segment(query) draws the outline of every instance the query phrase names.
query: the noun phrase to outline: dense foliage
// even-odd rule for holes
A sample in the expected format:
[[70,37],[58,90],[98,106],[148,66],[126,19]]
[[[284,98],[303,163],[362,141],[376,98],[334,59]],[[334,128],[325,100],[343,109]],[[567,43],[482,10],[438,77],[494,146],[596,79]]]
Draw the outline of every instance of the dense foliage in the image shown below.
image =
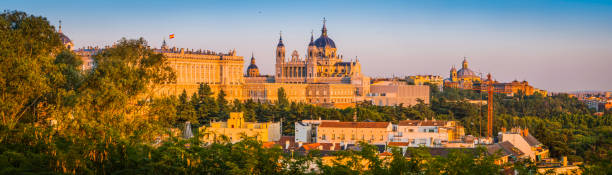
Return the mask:
[[[277,104],[261,103],[249,100],[244,102],[227,100],[223,91],[214,95],[206,84],[201,84],[197,93],[159,98],[152,98],[156,85],[174,81],[174,74],[166,64],[164,56],[149,49],[145,39],[120,39],[116,46],[106,49],[95,57],[96,69],[80,71],[81,60],[61,44],[59,35],[44,17],[32,16],[22,12],[11,11],[0,14],[0,143],[0,174],[42,174],[65,173],[88,174],[306,174],[310,173],[331,174],[455,174],[497,174],[500,167],[492,164],[494,156],[484,156],[481,149],[474,153],[456,151],[445,157],[430,156],[424,149],[411,150],[410,159],[405,159],[396,149],[388,159],[381,159],[371,145],[363,144],[360,151],[341,151],[336,153],[339,160],[326,164],[316,151],[305,155],[284,152],[278,148],[263,148],[261,143],[249,138],[234,144],[224,141],[208,144],[199,141],[200,134],[196,132],[194,139],[182,139],[171,134],[170,128],[180,128],[187,120],[195,127],[204,126],[213,121],[226,120],[230,111],[243,111],[248,121],[283,121],[283,135],[293,135],[295,121],[306,119],[335,119],[349,122],[356,113],[358,120],[387,121],[395,122],[408,119],[452,119],[461,121],[469,134],[480,135],[481,117],[486,108],[466,101],[466,99],[480,99],[484,96],[476,92],[456,89],[433,90],[430,104],[421,103],[413,106],[376,106],[366,102],[360,103],[355,108],[339,109],[324,108],[307,104],[289,102],[283,89],[279,90]],[[612,120],[610,113],[600,117],[591,115],[591,111],[575,99],[561,95],[546,97],[537,95],[529,96],[519,94],[514,97],[495,95],[495,128],[519,126],[530,128],[531,133],[551,149],[553,156],[569,155],[572,160],[586,162],[586,172],[609,173],[611,168]],[[317,165],[319,171],[312,171],[313,165]]]

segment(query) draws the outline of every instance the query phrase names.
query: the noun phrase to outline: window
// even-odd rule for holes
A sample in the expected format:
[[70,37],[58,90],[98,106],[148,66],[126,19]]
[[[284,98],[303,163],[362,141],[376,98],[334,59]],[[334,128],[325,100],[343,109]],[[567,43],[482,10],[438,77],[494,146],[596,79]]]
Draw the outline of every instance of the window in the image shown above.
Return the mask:
[[380,139],[381,141],[384,140],[384,135],[381,135]]
[[324,133],[321,138],[322,140],[326,140],[326,135]]
[[335,134],[332,134],[332,138],[330,139],[334,140],[335,138]]
[[355,134],[352,134],[351,139],[351,140],[355,140]]
[[409,129],[409,132],[414,132],[414,130],[413,129]]

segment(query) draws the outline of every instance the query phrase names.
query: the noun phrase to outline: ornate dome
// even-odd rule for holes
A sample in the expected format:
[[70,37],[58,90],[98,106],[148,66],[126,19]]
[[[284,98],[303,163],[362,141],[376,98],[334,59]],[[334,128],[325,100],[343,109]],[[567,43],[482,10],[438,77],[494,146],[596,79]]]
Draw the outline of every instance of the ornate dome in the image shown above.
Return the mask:
[[323,35],[316,40],[315,39],[314,45],[317,47],[323,47],[321,48],[328,46],[331,48],[336,48],[334,41],[330,38],[325,35]]
[[62,44],[67,45],[65,44],[72,43],[70,39],[71,38],[69,38],[64,34],[60,31],[59,33],[60,37],[60,39],[62,42]]
[[253,69],[258,69],[258,68],[255,64],[251,64],[248,66],[248,70]]
[[460,78],[465,78],[474,77],[478,78],[477,74],[475,72],[468,68],[468,63],[466,58],[464,56],[464,59],[462,63],[463,64],[461,69],[457,72],[457,76]]
[[247,76],[251,77],[255,77],[259,76],[259,72],[258,68],[255,63],[255,59],[252,53],[251,62],[247,69]]
[[458,77],[462,78],[465,77],[477,77],[476,73],[471,70],[467,68],[464,68],[460,69],[457,73]]
[[60,36],[60,39],[62,43],[67,49],[72,50],[73,44],[71,40],[64,34],[63,33],[62,31],[61,20],[59,22],[59,28],[58,32]]

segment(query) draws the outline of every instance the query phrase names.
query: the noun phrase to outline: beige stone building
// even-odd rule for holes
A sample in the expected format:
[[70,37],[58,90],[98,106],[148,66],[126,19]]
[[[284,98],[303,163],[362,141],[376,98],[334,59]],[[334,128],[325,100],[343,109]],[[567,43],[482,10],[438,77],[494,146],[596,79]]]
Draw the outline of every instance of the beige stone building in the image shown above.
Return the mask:
[[442,87],[443,85],[444,78],[438,75],[416,75],[412,76],[407,76],[406,79],[407,83],[413,85],[426,85],[426,83],[434,84],[438,86],[436,87]]
[[318,126],[317,137],[317,143],[333,143],[354,144],[363,141],[372,144],[385,144],[389,141],[389,137],[393,134],[393,125],[389,122],[323,122]]
[[175,48],[168,48],[164,43],[161,49],[155,51],[164,54],[168,61],[169,66],[175,70],[176,76],[176,83],[164,85],[157,92],[162,95],[179,95],[184,89],[189,94],[196,93],[200,83],[208,84],[215,94],[222,90],[227,94],[226,99],[231,100],[236,99],[243,100],[243,94],[244,78],[243,74],[244,60],[242,56],[236,56],[236,50],[229,51],[228,53],[217,53],[210,51],[181,49]]
[[429,104],[430,96],[430,90],[429,86],[425,85],[408,85],[403,82],[393,81],[382,81],[380,82],[376,82],[370,85],[370,92],[365,99],[375,105],[384,106],[391,106],[403,104],[405,106],[410,106],[418,104],[418,99],[423,100],[424,104]]
[[200,133],[203,133],[203,138],[205,142],[210,142],[219,141],[222,137],[226,137],[233,143],[237,142],[241,140],[243,136],[253,137],[262,142],[277,141],[281,138],[281,127],[279,122],[274,123],[272,122],[265,122],[261,123],[251,122],[245,122],[244,117],[242,112],[230,112],[230,118],[225,122],[212,122],[210,127],[200,127]]

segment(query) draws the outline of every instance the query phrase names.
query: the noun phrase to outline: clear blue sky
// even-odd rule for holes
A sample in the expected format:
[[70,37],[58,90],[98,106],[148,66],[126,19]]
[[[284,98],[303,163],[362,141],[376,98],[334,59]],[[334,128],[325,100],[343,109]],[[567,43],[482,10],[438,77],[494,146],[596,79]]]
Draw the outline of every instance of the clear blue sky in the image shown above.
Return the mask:
[[365,74],[374,77],[431,74],[447,77],[451,65],[460,66],[463,56],[467,56],[472,70],[492,73],[498,81],[526,80],[536,87],[554,91],[593,90],[612,90],[612,1],[518,1],[365,1],[262,1],[117,1],[113,0],[97,1],[76,0],[71,1],[3,0],[0,9],[18,10],[37,15],[45,16],[55,25],[62,19],[64,33],[70,37],[77,47],[109,45],[122,37],[132,38],[143,37],[153,46],[158,47],[164,37],[173,32],[177,37],[169,42],[177,47],[210,49],[225,52],[234,48],[247,59],[253,51],[262,73],[273,73],[274,61],[274,51],[281,29],[288,53],[296,49],[303,56],[312,30],[319,36],[322,18],[326,16],[330,36],[346,59],[358,56]]

